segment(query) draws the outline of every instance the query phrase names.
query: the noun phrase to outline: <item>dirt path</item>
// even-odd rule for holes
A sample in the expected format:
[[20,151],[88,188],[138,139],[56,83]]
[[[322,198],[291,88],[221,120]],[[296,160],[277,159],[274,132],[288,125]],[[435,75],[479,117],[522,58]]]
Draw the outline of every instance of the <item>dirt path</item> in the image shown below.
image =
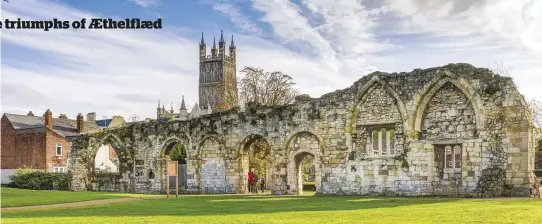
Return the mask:
[[113,203],[124,202],[155,199],[164,198],[166,197],[156,196],[158,197],[133,198],[135,197],[123,198],[108,199],[96,200],[86,201],[66,203],[55,204],[41,205],[30,206],[16,207],[1,208],[2,212],[6,211],[10,211],[33,210],[37,210],[57,208],[62,208],[79,207],[95,205],[101,205]]

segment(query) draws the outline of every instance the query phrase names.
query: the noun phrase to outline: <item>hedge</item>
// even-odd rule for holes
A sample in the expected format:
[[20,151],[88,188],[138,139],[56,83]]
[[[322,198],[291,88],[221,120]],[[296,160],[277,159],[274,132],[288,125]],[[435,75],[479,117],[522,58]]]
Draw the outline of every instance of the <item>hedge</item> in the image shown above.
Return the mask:
[[19,169],[10,177],[11,181],[8,185],[8,187],[27,189],[38,190],[69,190],[68,185],[68,173],[53,173],[44,171],[27,169]]

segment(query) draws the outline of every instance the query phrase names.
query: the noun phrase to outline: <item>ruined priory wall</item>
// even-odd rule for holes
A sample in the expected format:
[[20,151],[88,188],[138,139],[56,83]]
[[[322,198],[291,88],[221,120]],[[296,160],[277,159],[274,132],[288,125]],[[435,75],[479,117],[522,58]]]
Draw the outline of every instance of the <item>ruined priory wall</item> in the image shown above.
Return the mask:
[[[298,97],[295,104],[278,107],[249,105],[243,113],[235,109],[185,121],[162,123],[156,121],[136,123],[125,127],[84,136],[74,148],[92,153],[94,146],[81,144],[86,141],[98,142],[107,139],[117,139],[129,162],[122,174],[128,189],[138,192],[164,192],[164,175],[148,175],[166,172],[159,161],[161,153],[167,145],[178,141],[187,147],[187,191],[197,193],[245,193],[247,164],[246,148],[253,137],[263,138],[272,149],[266,157],[271,178],[268,182],[274,194],[299,194],[298,160],[306,155],[314,156],[315,160],[317,192],[323,194],[394,195],[498,196],[503,195],[527,196],[532,185],[529,180],[534,156],[530,124],[523,98],[518,92],[511,79],[494,76],[490,71],[463,64],[452,64],[442,67],[391,74],[377,72],[362,78],[349,88],[333,92],[316,99],[304,96]],[[91,160],[73,159],[78,162],[71,168],[75,172]],[[92,179],[78,174],[74,179],[73,186],[81,186],[80,181]]]

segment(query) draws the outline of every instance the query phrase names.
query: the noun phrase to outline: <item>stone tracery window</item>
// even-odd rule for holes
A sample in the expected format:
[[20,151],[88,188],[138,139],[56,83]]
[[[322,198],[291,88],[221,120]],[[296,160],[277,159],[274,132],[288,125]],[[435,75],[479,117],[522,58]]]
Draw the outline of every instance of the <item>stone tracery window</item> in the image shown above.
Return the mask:
[[447,144],[445,145],[435,145],[436,149],[435,154],[437,162],[440,161],[441,165],[441,168],[445,168],[460,169],[462,164],[461,165],[462,155],[462,146],[459,144]]
[[374,156],[385,155],[393,155],[396,153],[395,148],[395,131],[393,127],[383,127],[379,128],[369,128],[370,134],[367,140],[367,147],[369,152],[372,151]]

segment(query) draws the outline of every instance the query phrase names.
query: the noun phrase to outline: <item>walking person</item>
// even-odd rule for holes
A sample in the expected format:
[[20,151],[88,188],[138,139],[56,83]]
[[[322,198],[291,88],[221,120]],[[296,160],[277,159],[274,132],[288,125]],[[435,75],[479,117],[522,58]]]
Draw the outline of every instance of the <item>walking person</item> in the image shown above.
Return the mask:
[[261,191],[263,195],[265,188],[265,179],[262,175],[260,183],[261,185]]
[[248,173],[248,192],[252,193],[253,192],[254,184],[255,186],[254,181],[254,168],[251,168],[249,172]]

